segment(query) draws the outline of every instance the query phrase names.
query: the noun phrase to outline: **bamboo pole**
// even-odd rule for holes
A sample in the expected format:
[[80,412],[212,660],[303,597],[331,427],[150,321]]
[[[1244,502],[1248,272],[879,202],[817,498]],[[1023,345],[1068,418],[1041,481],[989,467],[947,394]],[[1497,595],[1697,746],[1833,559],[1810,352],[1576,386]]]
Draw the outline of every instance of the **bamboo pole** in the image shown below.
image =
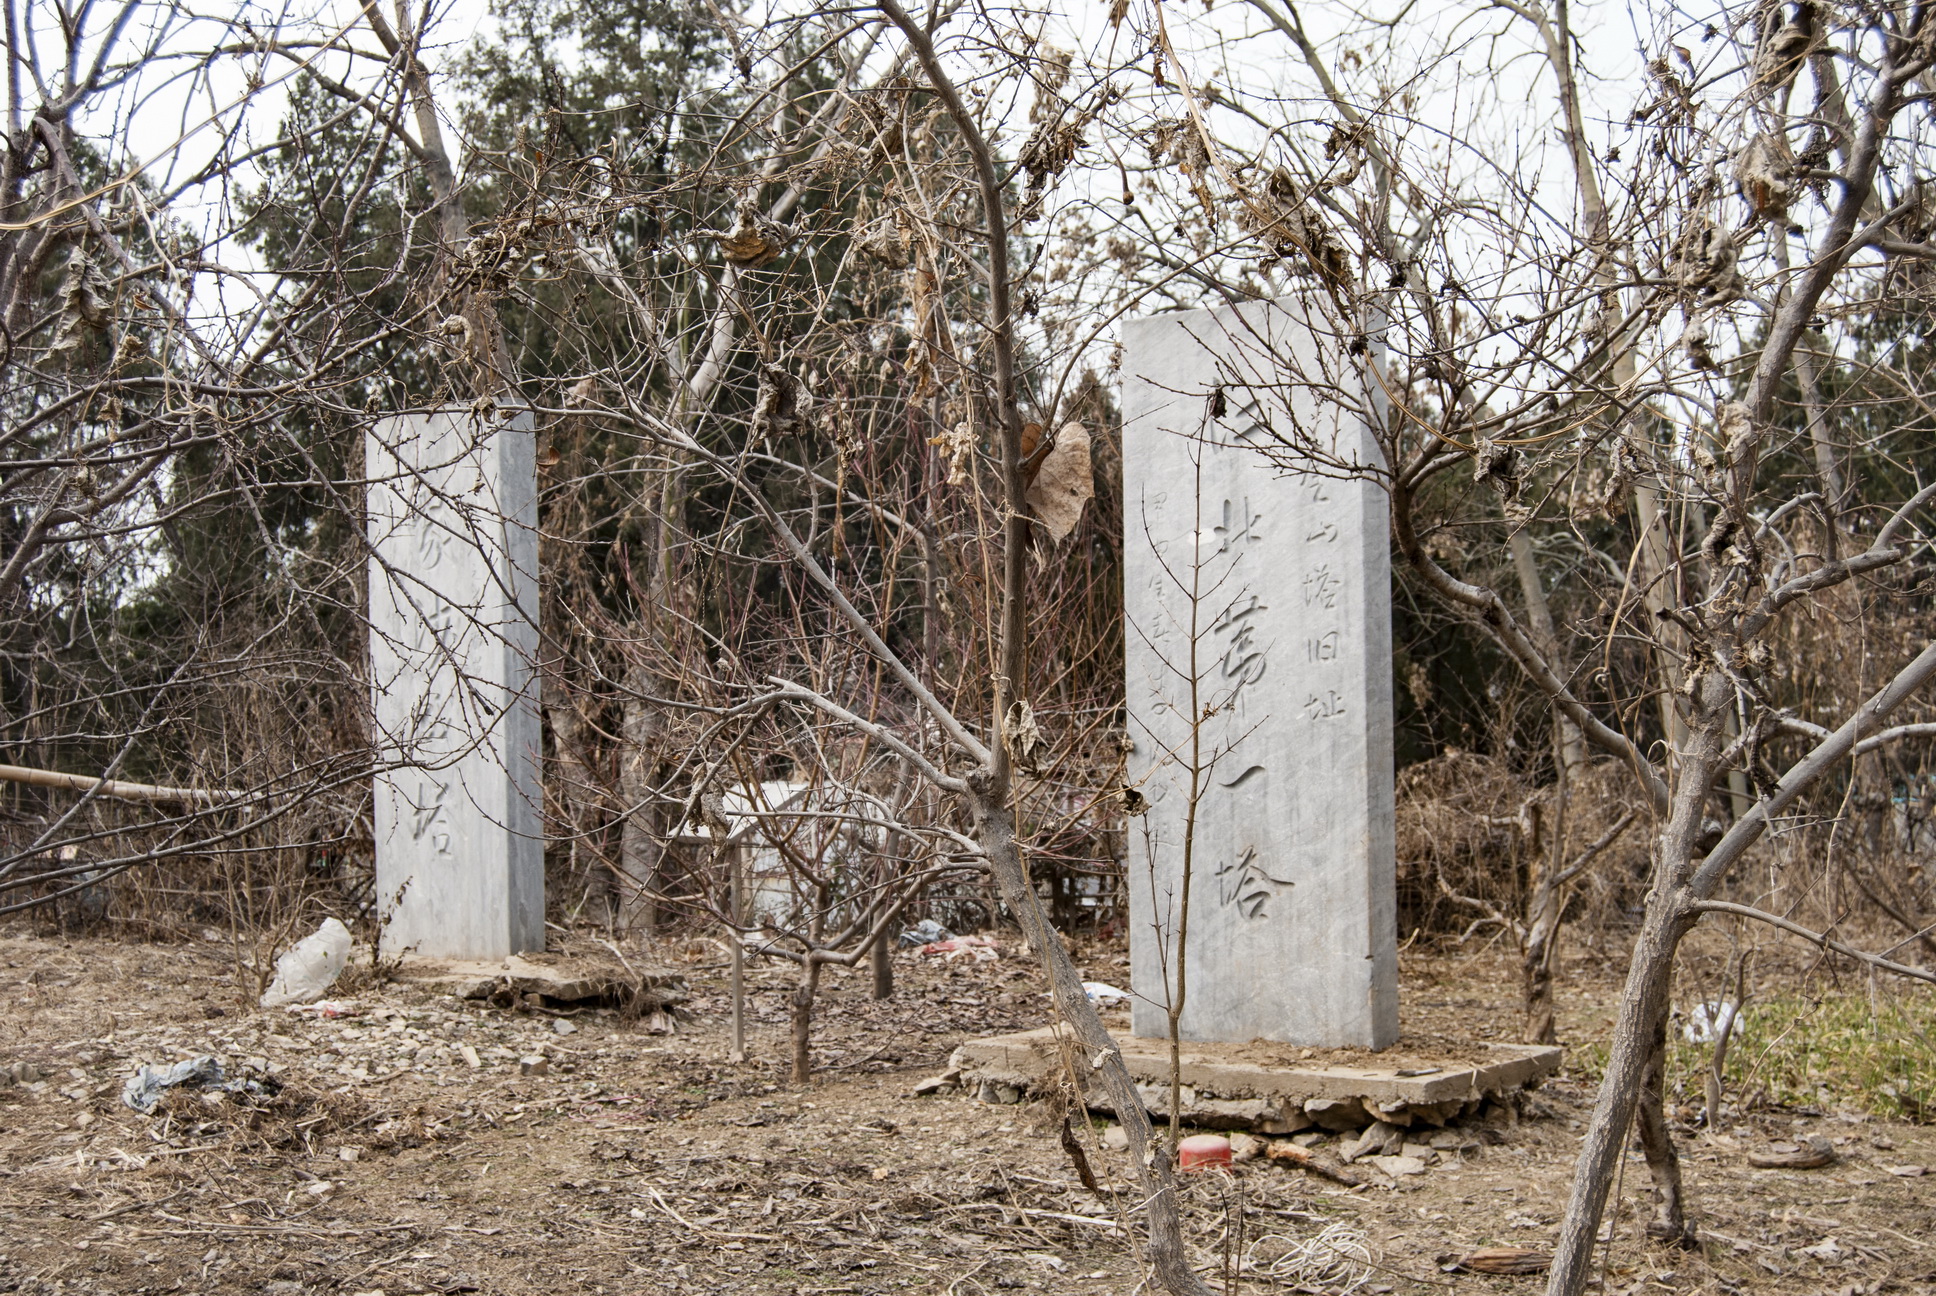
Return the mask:
[[156,802],[216,803],[240,799],[245,793],[227,789],[201,789],[150,785],[9,765],[0,765],[0,780],[83,792],[98,791],[100,795],[121,800]]

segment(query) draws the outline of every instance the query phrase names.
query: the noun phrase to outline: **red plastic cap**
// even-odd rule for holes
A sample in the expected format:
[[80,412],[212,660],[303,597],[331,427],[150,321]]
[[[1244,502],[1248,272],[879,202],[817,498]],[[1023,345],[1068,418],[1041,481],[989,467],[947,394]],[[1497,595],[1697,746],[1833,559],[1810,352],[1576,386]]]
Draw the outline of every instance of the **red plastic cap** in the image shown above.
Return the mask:
[[1232,1157],[1230,1139],[1219,1135],[1199,1134],[1182,1139],[1178,1145],[1179,1169],[1185,1172],[1195,1171],[1216,1166],[1230,1166]]

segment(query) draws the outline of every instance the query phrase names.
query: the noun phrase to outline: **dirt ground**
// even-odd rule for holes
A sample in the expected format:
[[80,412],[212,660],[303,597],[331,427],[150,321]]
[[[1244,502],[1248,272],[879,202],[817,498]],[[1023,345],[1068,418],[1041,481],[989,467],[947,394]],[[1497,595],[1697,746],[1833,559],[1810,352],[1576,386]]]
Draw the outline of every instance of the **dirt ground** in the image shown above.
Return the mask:
[[[821,1013],[813,1085],[784,1082],[787,974],[756,974],[751,1061],[728,1063],[724,982],[715,944],[691,946],[692,1022],[657,1036],[605,1009],[563,1014],[504,1010],[391,983],[357,990],[358,1015],[332,1020],[248,1008],[224,944],[145,945],[0,931],[0,1073],[0,1148],[0,1293],[635,1293],[1140,1292],[1145,1277],[1116,1212],[1134,1202],[1122,1157],[1082,1130],[1103,1194],[1080,1186],[1049,1103],[989,1106],[964,1096],[912,1097],[963,1037],[1042,1024],[1048,1007],[1032,962],[1016,954],[982,965],[898,957],[896,998],[871,1002],[865,973],[830,976]],[[1831,1112],[1756,1112],[1720,1134],[1680,1133],[1705,1251],[1666,1251],[1645,1241],[1646,1172],[1636,1156],[1626,1165],[1606,1259],[1606,1290],[1836,1294],[1936,1290],[1936,1171],[1933,1130]],[[1569,1069],[1468,1153],[1448,1153],[1424,1172],[1348,1191],[1273,1162],[1187,1177],[1189,1224],[1200,1264],[1221,1291],[1234,1255],[1244,1256],[1241,1291],[1535,1292],[1540,1279],[1448,1273],[1449,1261],[1480,1245],[1550,1247],[1591,1089]],[[1513,968],[1495,952],[1472,956],[1406,954],[1402,979],[1408,1032],[1510,1039],[1517,1024]],[[171,1094],[151,1117],[124,1108],[119,1093],[135,1067],[207,1054],[268,1082],[254,1095]],[[1561,1021],[1569,1040],[1604,1038],[1617,973],[1584,955],[1568,976]],[[1795,1171],[1751,1169],[1750,1149],[1819,1133],[1839,1150],[1834,1166]],[[1087,976],[1122,983],[1120,950],[1084,948]]]

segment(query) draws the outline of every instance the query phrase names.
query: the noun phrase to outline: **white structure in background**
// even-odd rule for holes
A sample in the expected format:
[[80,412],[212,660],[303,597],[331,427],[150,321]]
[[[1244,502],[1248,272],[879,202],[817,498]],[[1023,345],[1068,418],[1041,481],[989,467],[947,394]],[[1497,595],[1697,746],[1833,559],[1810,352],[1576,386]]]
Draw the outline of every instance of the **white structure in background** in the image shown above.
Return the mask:
[[1298,443],[1342,463],[1378,464],[1377,445],[1355,415],[1286,380],[1288,372],[1349,372],[1335,351],[1326,356],[1293,302],[1262,302],[1134,320],[1125,326],[1123,371],[1127,697],[1133,744],[1128,780],[1148,801],[1147,821],[1131,824],[1128,863],[1135,1034],[1167,1035],[1167,988],[1175,982],[1193,715],[1202,751],[1188,914],[1187,991],[1180,1026],[1183,1039],[1384,1047],[1397,1038],[1390,612],[1387,502],[1381,487],[1361,477],[1282,472],[1258,451]]
[[716,859],[726,868],[738,867],[744,898],[742,902],[743,924],[757,929],[764,921],[785,924],[795,916],[796,899],[792,874],[775,839],[787,839],[789,830],[785,812],[801,810],[811,789],[809,784],[785,780],[769,780],[762,783],[736,786],[721,795],[721,809],[726,825],[723,836],[728,855],[715,856],[722,842],[713,827],[690,821],[679,826],[671,844],[695,850],[700,856],[694,862],[703,871]]
[[508,409],[484,416],[453,410],[380,419],[366,434],[371,674],[377,729],[375,807],[376,885],[384,952],[493,960],[544,947],[544,888],[537,685],[537,537],[535,453],[529,412]]

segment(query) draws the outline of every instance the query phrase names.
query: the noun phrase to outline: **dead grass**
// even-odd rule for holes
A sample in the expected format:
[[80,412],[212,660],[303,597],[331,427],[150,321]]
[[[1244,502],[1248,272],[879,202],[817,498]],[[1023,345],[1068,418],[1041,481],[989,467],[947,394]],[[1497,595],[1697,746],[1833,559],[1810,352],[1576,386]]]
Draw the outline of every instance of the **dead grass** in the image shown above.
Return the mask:
[[[884,1004],[868,999],[866,973],[829,977],[819,1036],[820,1077],[806,1088],[784,1084],[787,975],[755,973],[751,1061],[727,1060],[721,972],[693,963],[695,1021],[672,1036],[646,1036],[607,1013],[527,1013],[445,1002],[396,984],[362,991],[365,1015],[331,1022],[246,1010],[232,963],[215,943],[151,946],[0,935],[0,1066],[31,1058],[46,1079],[0,1092],[0,1288],[35,1296],[170,1292],[293,1296],[359,1292],[654,1293],[994,1296],[1007,1290],[1135,1295],[1144,1277],[1121,1221],[1135,1210],[1126,1162],[1079,1122],[1102,1193],[1076,1182],[1051,1105],[1011,1107],[906,1095],[966,1035],[1037,1024],[1046,1008],[1031,964],[896,964],[901,993]],[[1680,1131],[1706,1252],[1662,1252],[1643,1237],[1647,1189],[1637,1162],[1624,1175],[1608,1260],[1609,1290],[1649,1296],[1661,1290],[1762,1295],[1931,1290],[1926,1189],[1892,1168],[1936,1162],[1936,1130],[1849,1112],[1768,1108],[1722,1132]],[[1348,1192],[1270,1163],[1186,1180],[1186,1219],[1194,1258],[1219,1290],[1238,1259],[1247,1263],[1237,1292],[1531,1292],[1537,1280],[1447,1275],[1440,1265],[1480,1245],[1550,1246],[1591,1087],[1574,1068],[1537,1093],[1503,1142],[1388,1187]],[[1509,1039],[1518,1016],[1509,950],[1405,954],[1402,991],[1408,1030]],[[156,1119],[121,1109],[114,1095],[132,1065],[200,1051],[265,1055],[283,1088],[256,1104],[176,1095]],[[1620,968],[1583,948],[1569,962],[1561,999],[1562,1033],[1577,1043],[1604,1031]],[[1836,1140],[1838,1164],[1810,1172],[1754,1171],[1745,1158],[1761,1143],[1806,1133]],[[1120,950],[1087,944],[1079,951],[1089,975],[1118,979]],[[549,1075],[520,1075],[518,1055],[547,1052]],[[409,1042],[407,1065],[364,1063]],[[454,1053],[460,1042],[481,1055],[476,1069]]]

